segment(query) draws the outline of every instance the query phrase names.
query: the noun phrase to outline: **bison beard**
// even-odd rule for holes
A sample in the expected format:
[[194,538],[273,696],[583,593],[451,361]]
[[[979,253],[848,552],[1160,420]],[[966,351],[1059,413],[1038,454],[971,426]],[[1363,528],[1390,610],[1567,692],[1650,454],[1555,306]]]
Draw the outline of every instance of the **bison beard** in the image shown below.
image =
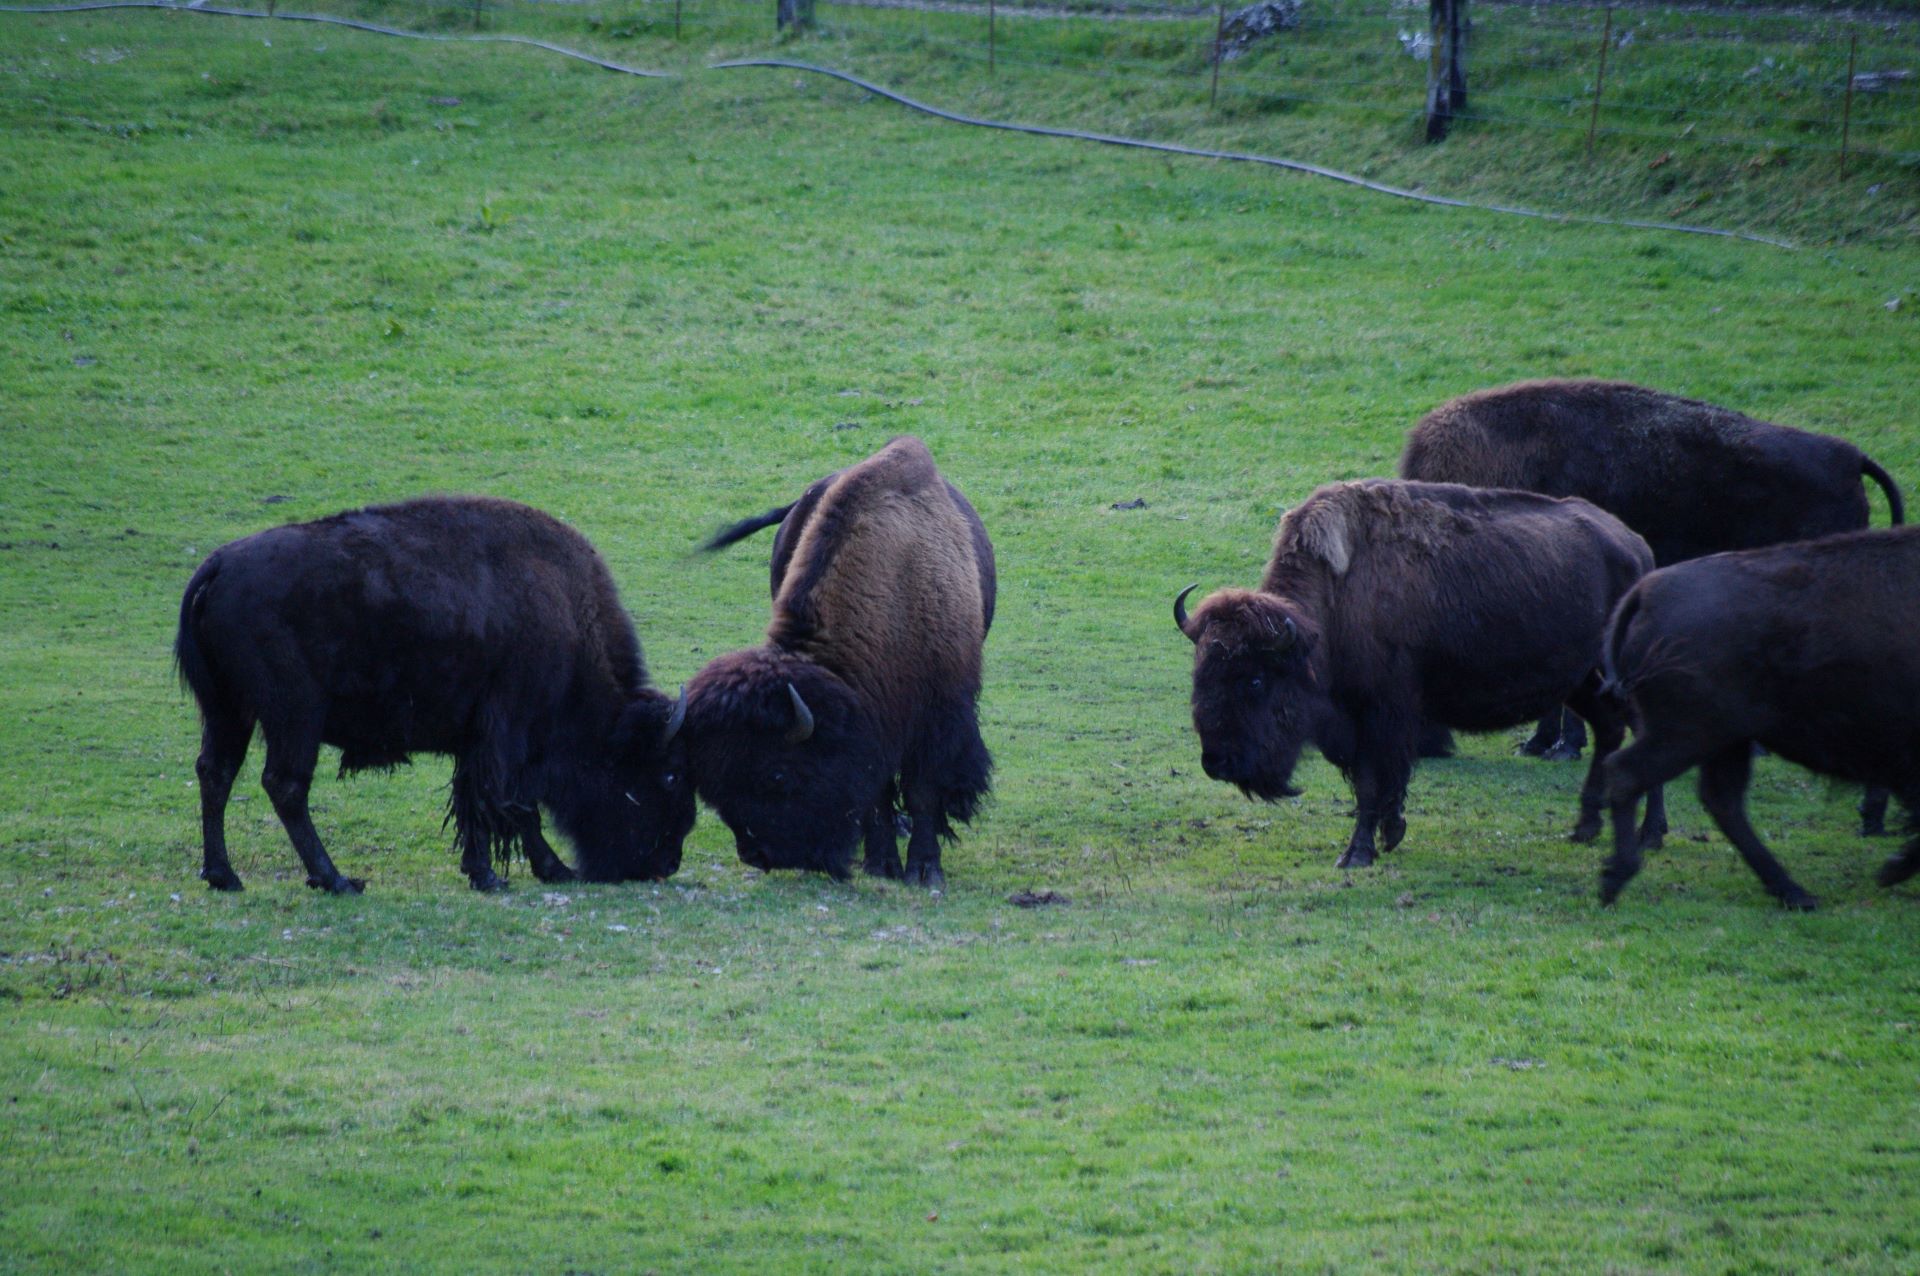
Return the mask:
[[183,597],[175,649],[179,670],[201,713],[203,732],[199,761],[205,879],[213,889],[240,890],[224,841],[224,810],[257,723],[267,745],[262,782],[315,888],[356,894],[364,883],[338,873],[310,820],[307,797],[321,744],[338,746],[343,773],[402,764],[415,752],[449,753],[455,761],[448,808],[471,885],[489,891],[504,884],[494,870],[519,845],[543,882],[574,877],[543,837],[540,810],[544,805],[577,849],[580,873],[590,880],[646,879],[674,873],[695,809],[677,730],[685,710],[648,685],[641,651],[604,564],[580,534],[539,511],[509,502],[475,498],[437,498],[361,510],[259,533],[216,550],[194,574]]
[[[779,523],[772,555],[773,618],[765,644],[716,658],[689,683],[686,735],[699,793],[732,829],[741,861],[763,869],[797,868],[849,876],[854,847],[864,843],[866,872],[941,888],[940,844],[973,816],[989,785],[991,761],[976,724],[983,642],[991,623],[995,592],[994,560],[983,525],[963,496],[941,477],[923,443],[901,437],[861,464],[819,480],[795,503],[731,526],[706,545],[713,550]],[[912,822],[905,870],[897,852],[896,813],[903,805]]]
[[[1641,867],[1640,848],[1626,830],[1637,794],[1698,765],[1701,802],[1771,895],[1787,908],[1812,909],[1818,901],[1787,874],[1747,821],[1744,805],[1754,743],[1811,770],[1889,789],[1912,812],[1920,798],[1920,647],[1920,528],[1850,533],[1808,542],[1696,559],[1651,573],[1621,601],[1609,625],[1604,658],[1642,724],[1637,740],[1607,763],[1607,798],[1613,810],[1616,847],[1602,874],[1601,901],[1612,904]],[[1884,863],[1878,881],[1892,886],[1920,872],[1920,836]]]
[[[1402,479],[1524,490],[1585,499],[1613,514],[1646,539],[1660,567],[1706,554],[1803,540],[1868,527],[1869,513],[1862,477],[1884,489],[1893,525],[1903,522],[1902,494],[1884,470],[1848,441],[1753,419],[1726,408],[1626,383],[1591,380],[1541,380],[1488,389],[1456,398],[1434,409],[1411,429],[1398,467]],[[1545,757],[1578,757],[1577,720],[1553,713],[1521,750]],[[1862,818],[1872,828],[1871,800]]]
[[[1174,602],[1174,620],[1196,647],[1192,705],[1205,773],[1266,801],[1295,794],[1290,778],[1302,748],[1310,743],[1345,773],[1356,794],[1356,825],[1339,866],[1364,867],[1405,835],[1404,798],[1425,721],[1470,732],[1510,728],[1566,701],[1594,726],[1595,757],[1582,791],[1574,840],[1589,841],[1601,831],[1600,763],[1624,739],[1624,706],[1601,691],[1598,658],[1601,630],[1611,605],[1652,563],[1646,544],[1612,517],[1584,502],[1450,485],[1372,480],[1323,486],[1283,520],[1261,588],[1219,590],[1187,614],[1187,588]],[[1656,841],[1666,826],[1657,790],[1641,836]]]

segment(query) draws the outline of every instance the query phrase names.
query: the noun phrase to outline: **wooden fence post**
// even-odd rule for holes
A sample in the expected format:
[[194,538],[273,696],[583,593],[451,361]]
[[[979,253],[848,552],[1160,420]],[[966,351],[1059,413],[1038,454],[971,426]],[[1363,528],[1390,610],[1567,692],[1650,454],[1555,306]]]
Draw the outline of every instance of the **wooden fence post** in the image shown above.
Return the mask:
[[1853,99],[1857,49],[1857,32],[1850,32],[1848,69],[1843,112],[1843,126],[1838,175],[1844,180],[1847,172],[1847,162],[1849,146],[1851,105]]
[[1216,35],[1213,52],[1213,63],[1209,105],[1210,112],[1216,109],[1220,67],[1223,56],[1224,30],[1224,0],[1220,0],[1216,5]]
[[1602,39],[1599,48],[1598,67],[1587,142],[1586,157],[1591,160],[1597,129],[1597,122],[1603,90],[1608,48],[1611,42],[1611,4],[1606,8]]
[[674,38],[677,43],[681,38],[681,18],[682,0],[675,0],[674,19]]
[[474,0],[473,13],[473,25],[476,30],[481,26],[483,0]]
[[798,30],[811,30],[814,25],[814,0],[776,0],[776,30],[784,30],[790,26]]
[[995,72],[997,35],[996,6],[994,0],[989,0],[988,7],[989,15],[989,69],[991,75]]

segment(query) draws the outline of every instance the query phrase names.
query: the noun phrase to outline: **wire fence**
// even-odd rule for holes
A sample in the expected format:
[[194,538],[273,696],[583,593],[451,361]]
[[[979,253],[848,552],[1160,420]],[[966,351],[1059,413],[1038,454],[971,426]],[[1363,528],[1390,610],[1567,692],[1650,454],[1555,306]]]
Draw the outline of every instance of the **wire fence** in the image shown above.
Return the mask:
[[[1530,134],[1590,150],[1601,138],[1646,146],[1724,148],[1757,167],[1788,155],[1822,154],[1920,180],[1920,3],[1844,9],[1804,3],[1795,6],[1478,2],[1470,9],[1466,101],[1453,118],[1471,129]],[[1428,0],[1301,0],[1294,25],[1221,57],[1221,32],[1231,7],[1121,0],[1044,0],[1006,6],[993,0],[815,0],[806,55],[910,90],[927,66],[998,89],[1028,88],[1039,101],[1042,81],[1068,77],[1106,101],[1136,108],[1128,122],[1152,126],[1154,113],[1199,107],[1226,118],[1299,113],[1334,124],[1416,127],[1424,109],[1428,69]],[[477,29],[579,41],[624,62],[644,63],[655,41],[726,57],[766,49],[775,36],[776,0],[286,0],[286,6],[442,31]]]

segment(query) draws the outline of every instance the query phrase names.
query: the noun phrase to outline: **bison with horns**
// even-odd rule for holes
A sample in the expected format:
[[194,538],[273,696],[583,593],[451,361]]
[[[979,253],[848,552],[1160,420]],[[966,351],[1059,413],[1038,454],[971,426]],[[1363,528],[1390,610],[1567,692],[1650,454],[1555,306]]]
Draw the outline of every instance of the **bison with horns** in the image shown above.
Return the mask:
[[1512,727],[1567,701],[1594,726],[1595,759],[1582,791],[1575,840],[1590,840],[1601,831],[1601,762],[1624,738],[1623,706],[1600,693],[1599,638],[1610,608],[1653,563],[1645,542],[1607,513],[1583,501],[1453,485],[1365,480],[1325,485],[1283,518],[1259,589],[1220,589],[1187,614],[1184,589],[1173,604],[1176,624],[1196,646],[1191,703],[1206,773],[1267,801],[1296,794],[1290,779],[1302,747],[1310,743],[1345,774],[1357,797],[1356,826],[1339,866],[1366,866],[1379,850],[1392,851],[1404,837],[1403,803],[1423,719],[1466,732]]
[[338,873],[309,818],[308,793],[322,743],[341,749],[341,773],[399,765],[418,752],[451,754],[455,763],[448,808],[472,887],[491,891],[505,884],[493,869],[519,845],[542,882],[574,877],[542,836],[542,805],[577,849],[580,874],[589,880],[657,879],[675,872],[696,810],[677,733],[686,707],[649,686],[641,650],[603,560],[580,534],[537,509],[485,498],[434,498],[368,508],[256,533],[214,551],[188,581],[174,651],[203,721],[199,760],[205,879],[216,890],[241,890],[224,841],[224,810],[257,723],[267,745],[262,784],[305,867],[310,888],[358,894],[364,882]]
[[[1754,742],[1808,769],[1890,789],[1910,811],[1920,810],[1920,581],[1920,528],[1841,534],[1811,542],[1703,557],[1650,573],[1624,597],[1610,622],[1603,655],[1608,674],[1626,695],[1640,723],[1635,742],[1607,761],[1607,794],[1615,829],[1615,849],[1602,874],[1601,899],[1611,904],[1640,868],[1640,845],[1630,830],[1638,794],[1698,765],[1701,803],[1772,895],[1789,908],[1812,909],[1817,901],[1791,878],[1758,838],[1743,809]],[[1919,836],[1886,862],[1877,880],[1890,887],[1920,872]]]
[[796,502],[723,529],[705,548],[717,549],[778,523],[772,557],[773,616],[764,644],[715,658],[688,685],[686,736],[698,793],[732,829],[741,861],[762,869],[799,868],[849,877],[853,848],[864,839],[864,871],[900,878],[895,807],[902,804],[912,823],[904,879],[933,889],[942,888],[941,840],[953,837],[952,821],[969,821],[989,786],[991,760],[976,723],[983,643],[992,620],[997,586],[993,554],[982,523],[967,499],[940,475],[924,443],[902,436],[865,461],[813,483]]
[[[1846,440],[1752,419],[1734,410],[1627,383],[1593,380],[1538,380],[1478,391],[1439,405],[1410,430],[1398,467],[1401,478],[1581,497],[1614,514],[1646,539],[1660,567],[1709,553],[1771,545],[1866,528],[1870,517],[1862,477],[1872,479],[1885,493],[1894,525],[1903,522],[1902,494],[1886,471]],[[1576,722],[1563,737],[1557,709],[1523,749],[1548,756],[1575,757],[1580,747]],[[1862,812],[1871,827],[1881,822],[1871,804]]]

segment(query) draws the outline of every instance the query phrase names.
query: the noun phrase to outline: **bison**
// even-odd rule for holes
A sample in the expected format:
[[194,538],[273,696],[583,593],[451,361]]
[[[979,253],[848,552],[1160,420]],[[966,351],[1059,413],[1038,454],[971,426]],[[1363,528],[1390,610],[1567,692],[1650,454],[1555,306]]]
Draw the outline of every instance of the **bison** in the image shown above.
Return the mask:
[[[1399,462],[1399,475],[1406,479],[1525,490],[1583,498],[1614,514],[1646,539],[1660,567],[1709,553],[1763,546],[1865,528],[1870,520],[1863,475],[1884,489],[1893,525],[1903,522],[1903,497],[1888,473],[1848,441],[1749,418],[1733,410],[1626,383],[1597,380],[1538,380],[1478,391],[1437,406],[1412,428]],[[1577,757],[1580,744],[1577,722],[1569,719],[1564,735],[1556,709],[1522,750],[1548,757]],[[1875,823],[1869,804],[1862,811],[1869,827]]]
[[719,532],[704,548],[718,549],[779,523],[772,555],[773,616],[764,644],[713,659],[687,686],[686,736],[697,791],[733,831],[740,860],[761,869],[798,868],[848,878],[854,845],[864,840],[866,873],[899,879],[896,808],[902,804],[912,823],[904,879],[936,890],[944,887],[940,841],[953,838],[952,821],[969,822],[989,786],[991,760],[976,722],[984,643],[993,615],[997,583],[992,548],[974,507],[940,474],[923,442],[902,436],[858,464],[817,481],[795,502]]
[[[1625,595],[1610,621],[1603,653],[1607,674],[1628,699],[1640,725],[1635,742],[1606,762],[1606,793],[1615,829],[1615,848],[1602,873],[1601,900],[1611,905],[1640,868],[1640,847],[1629,831],[1638,794],[1698,765],[1700,801],[1770,893],[1789,908],[1812,909],[1818,902],[1789,876],[1757,837],[1743,810],[1754,742],[1807,769],[1887,788],[1912,812],[1920,800],[1920,628],[1920,527],[1835,535],[1814,541],[1703,557],[1652,572]],[[1915,838],[1880,869],[1880,884],[1892,886],[1920,871],[1920,838]]]
[[[1375,479],[1325,485],[1284,517],[1260,588],[1218,590],[1187,615],[1184,589],[1174,602],[1175,622],[1196,647],[1191,704],[1206,774],[1265,801],[1297,794],[1290,780],[1301,748],[1310,743],[1345,774],[1357,797],[1356,825],[1339,866],[1365,866],[1375,859],[1377,826],[1388,852],[1404,837],[1403,801],[1424,720],[1467,732],[1509,728],[1566,701],[1594,725],[1595,759],[1582,791],[1575,840],[1592,840],[1601,830],[1601,760],[1621,742],[1626,724],[1623,706],[1600,693],[1599,644],[1610,608],[1653,563],[1646,543],[1611,515],[1584,501],[1521,492]],[[1650,831],[1660,808],[1650,803]]]
[[576,847],[580,875],[592,881],[658,878],[675,872],[696,811],[678,732],[686,707],[650,686],[640,647],[604,562],[582,535],[541,511],[503,500],[447,496],[372,507],[263,531],[216,549],[190,578],[182,601],[174,653],[202,717],[200,780],[205,880],[218,891],[242,889],[224,844],[224,808],[257,724],[267,745],[262,783],[306,870],[308,886],[339,894],[360,893],[364,882],[338,873],[309,818],[308,794],[321,744],[339,747],[341,774],[396,766],[415,753],[449,753],[455,761],[447,814],[456,828],[463,870],[476,890],[503,887],[494,869],[518,844],[542,882],[574,877],[541,835],[541,805]]

